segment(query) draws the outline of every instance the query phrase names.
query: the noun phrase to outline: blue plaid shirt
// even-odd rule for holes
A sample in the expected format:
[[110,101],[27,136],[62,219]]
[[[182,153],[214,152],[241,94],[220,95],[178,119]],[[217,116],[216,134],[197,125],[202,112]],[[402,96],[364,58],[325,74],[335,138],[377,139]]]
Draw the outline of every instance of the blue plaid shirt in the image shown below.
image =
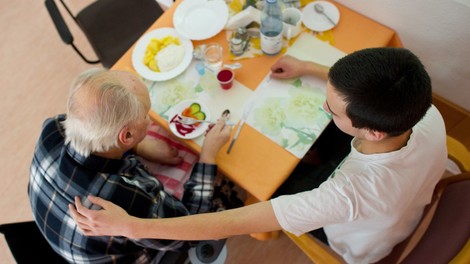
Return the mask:
[[191,176],[185,186],[185,192],[181,202],[165,192],[161,183],[147,171],[134,155],[128,155],[119,160],[115,159],[108,159],[92,155],[85,157],[79,154],[70,145],[64,145],[64,130],[60,122],[66,120],[64,114],[46,120],[35,150],[30,172],[30,179],[28,190],[31,205],[35,220],[39,228],[54,250],[70,262],[79,263],[141,263],[158,262],[167,250],[187,250],[188,242],[182,241],[160,240],[151,239],[135,240],[124,237],[88,237],[83,235],[69,214],[68,204],[73,203],[75,196],[81,196],[85,207],[97,209],[96,205],[92,207],[86,196],[90,194],[106,199],[122,207],[131,215],[143,218],[166,218],[206,212],[210,210],[213,191],[213,184],[217,169],[215,165],[196,163]]

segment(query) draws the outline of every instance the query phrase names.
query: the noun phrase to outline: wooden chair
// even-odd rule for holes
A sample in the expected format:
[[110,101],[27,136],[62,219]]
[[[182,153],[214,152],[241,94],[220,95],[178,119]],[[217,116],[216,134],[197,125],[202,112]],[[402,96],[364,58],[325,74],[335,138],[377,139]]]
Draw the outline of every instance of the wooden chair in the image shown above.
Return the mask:
[[470,151],[459,141],[450,136],[447,136],[447,141],[448,153],[449,159],[456,163],[461,171],[464,172],[470,172]]
[[121,57],[156,20],[163,12],[158,3],[154,0],[98,0],[80,10],[75,16],[63,0],[59,0],[65,9],[85,35],[99,60],[90,60],[82,53],[74,43],[74,39],[69,29],[56,4],[56,0],[45,0],[45,4],[59,34],[64,43],[70,45],[85,62],[92,64],[101,62],[104,67],[109,68]]
[[[470,226],[468,222],[470,218],[470,153],[462,143],[447,135],[447,141],[449,158],[457,164],[463,173],[442,179],[436,187],[430,204],[426,206],[421,221],[411,235],[404,241],[395,246],[391,254],[378,262],[382,264],[389,263],[451,263],[455,264],[462,263],[467,263],[470,258]],[[330,264],[345,263],[344,259],[326,245],[307,233],[298,237],[285,231],[283,232],[316,264],[326,263]]]

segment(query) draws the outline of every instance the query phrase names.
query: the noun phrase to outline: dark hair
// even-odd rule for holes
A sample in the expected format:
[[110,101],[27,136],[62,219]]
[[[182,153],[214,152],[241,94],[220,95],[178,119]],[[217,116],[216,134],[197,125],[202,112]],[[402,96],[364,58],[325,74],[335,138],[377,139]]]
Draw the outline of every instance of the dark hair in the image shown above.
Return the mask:
[[431,105],[432,97],[431,80],[420,60],[413,53],[406,49],[396,48],[371,48],[358,51],[344,57],[335,63],[329,72],[329,80],[335,89],[344,99],[347,104],[346,113],[351,120],[354,127],[359,128],[366,128],[387,133],[391,136],[397,136],[407,131],[420,121]]

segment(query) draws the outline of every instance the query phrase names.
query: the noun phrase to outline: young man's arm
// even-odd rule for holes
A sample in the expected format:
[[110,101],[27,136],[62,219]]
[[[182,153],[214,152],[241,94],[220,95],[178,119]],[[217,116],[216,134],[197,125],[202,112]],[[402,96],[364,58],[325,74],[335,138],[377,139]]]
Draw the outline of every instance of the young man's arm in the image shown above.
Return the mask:
[[271,68],[271,76],[274,78],[285,79],[292,78],[304,75],[310,75],[317,76],[325,80],[328,80],[328,75],[329,67],[324,66],[313,62],[299,60],[291,56],[287,55],[280,58]]
[[132,238],[149,238],[183,240],[207,240],[225,238],[231,236],[245,234],[278,230],[281,228],[276,218],[270,201],[262,202],[239,208],[219,212],[164,219],[143,219],[130,216],[121,208],[112,203],[97,197],[89,196],[88,199],[92,202],[102,207],[102,210],[91,210],[82,206],[78,198],[75,199],[75,207],[69,204],[69,208],[74,219],[85,235],[98,236],[118,236],[120,235]]

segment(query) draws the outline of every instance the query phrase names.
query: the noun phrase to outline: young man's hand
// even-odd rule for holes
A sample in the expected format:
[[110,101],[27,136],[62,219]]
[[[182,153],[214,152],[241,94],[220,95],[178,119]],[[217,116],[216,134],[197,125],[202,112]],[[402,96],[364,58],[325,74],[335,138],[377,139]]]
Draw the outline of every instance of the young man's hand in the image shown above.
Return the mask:
[[315,63],[307,61],[303,61],[288,55],[285,55],[278,60],[271,68],[271,78],[285,79],[297,77],[304,75],[315,75],[321,78],[326,80],[327,78],[329,68],[325,66]]
[[69,209],[72,217],[77,224],[82,233],[88,236],[104,236],[127,235],[128,228],[133,224],[129,224],[132,218],[127,212],[120,207],[106,200],[90,195],[87,199],[92,203],[101,206],[102,210],[94,210],[88,209],[82,205],[79,197],[75,197],[75,204],[69,204]]

